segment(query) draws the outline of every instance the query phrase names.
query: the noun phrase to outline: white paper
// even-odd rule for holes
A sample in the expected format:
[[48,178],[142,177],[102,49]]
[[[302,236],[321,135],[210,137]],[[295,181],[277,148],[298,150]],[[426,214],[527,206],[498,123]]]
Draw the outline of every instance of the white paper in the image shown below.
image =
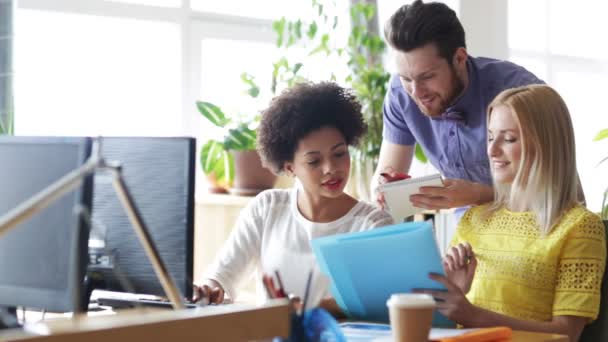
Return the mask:
[[418,208],[413,206],[409,199],[410,195],[419,193],[419,188],[423,186],[443,186],[440,174],[435,174],[429,176],[413,178],[382,184],[378,186],[378,191],[383,192],[386,205],[388,211],[396,222],[402,222],[405,218],[416,214],[425,210],[422,208]]
[[[393,342],[391,334],[390,325],[386,324],[371,323],[365,322],[346,322],[340,324],[342,330],[348,342]],[[462,335],[478,329],[459,329],[437,328],[431,328],[429,335],[429,340],[434,340]]]

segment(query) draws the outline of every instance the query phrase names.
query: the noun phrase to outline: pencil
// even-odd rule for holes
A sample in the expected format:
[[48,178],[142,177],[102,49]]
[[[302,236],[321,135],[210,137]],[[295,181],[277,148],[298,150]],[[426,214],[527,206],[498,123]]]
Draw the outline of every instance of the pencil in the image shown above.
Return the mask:
[[279,286],[278,291],[280,299],[281,298],[286,298],[287,296],[287,292],[284,288],[282,281],[282,280],[278,271],[279,270],[275,270],[275,274],[277,278],[277,281]]
[[311,283],[313,272],[312,268],[311,271],[310,271],[307,279],[304,297],[302,307],[302,314],[306,311],[306,307],[308,299]]

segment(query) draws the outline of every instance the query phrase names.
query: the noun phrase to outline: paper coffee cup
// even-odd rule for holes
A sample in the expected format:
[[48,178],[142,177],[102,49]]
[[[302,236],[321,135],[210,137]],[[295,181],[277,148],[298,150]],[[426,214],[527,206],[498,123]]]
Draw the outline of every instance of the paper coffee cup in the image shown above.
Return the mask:
[[393,340],[399,342],[427,342],[432,322],[433,311],[435,307],[435,302],[432,296],[425,294],[404,293],[402,294],[393,294],[386,303],[388,307]]

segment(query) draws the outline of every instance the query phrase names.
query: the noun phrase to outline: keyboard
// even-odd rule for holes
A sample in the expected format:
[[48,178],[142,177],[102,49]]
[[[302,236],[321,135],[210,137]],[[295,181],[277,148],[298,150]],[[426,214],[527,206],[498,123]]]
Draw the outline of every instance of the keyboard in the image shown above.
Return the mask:
[[[170,301],[166,298],[153,295],[139,294],[124,292],[120,292],[100,290],[94,290],[91,296],[91,301],[94,302],[101,306],[108,306],[114,308],[130,308],[143,306],[150,307],[171,308],[173,307]],[[200,305],[192,302],[187,302],[185,303],[186,308],[195,308],[200,307]]]
[[[97,300],[98,305],[103,306],[108,306],[116,309],[127,308],[141,307],[142,306],[147,307],[174,308],[171,302],[165,299],[154,299],[132,298],[120,298],[98,297]],[[189,302],[184,303],[186,308],[196,308],[201,306],[195,303]]]

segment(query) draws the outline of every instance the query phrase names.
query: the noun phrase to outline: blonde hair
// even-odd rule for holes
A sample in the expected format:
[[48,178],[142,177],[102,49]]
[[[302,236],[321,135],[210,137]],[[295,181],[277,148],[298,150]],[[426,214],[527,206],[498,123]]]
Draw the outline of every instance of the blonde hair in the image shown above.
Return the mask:
[[495,108],[501,106],[509,108],[519,127],[522,148],[520,165],[512,184],[495,184],[495,200],[486,211],[487,216],[504,207],[521,211],[531,211],[535,213],[542,234],[548,234],[564,212],[577,203],[578,181],[576,165],[575,142],[573,128],[568,108],[559,94],[547,85],[530,85],[502,91],[489,105],[487,117],[488,123]]

